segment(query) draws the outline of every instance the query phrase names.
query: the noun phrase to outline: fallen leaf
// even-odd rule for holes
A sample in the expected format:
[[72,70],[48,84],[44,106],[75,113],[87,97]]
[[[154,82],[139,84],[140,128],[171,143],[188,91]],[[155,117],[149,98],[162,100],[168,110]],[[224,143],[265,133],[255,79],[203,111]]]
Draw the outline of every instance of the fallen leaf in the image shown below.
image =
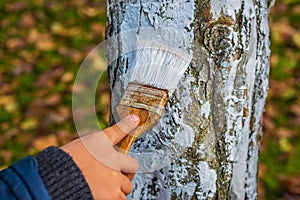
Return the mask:
[[74,76],[74,73],[70,72],[65,72],[62,76],[60,80],[61,80],[62,83],[67,83],[73,80]]
[[27,119],[20,124],[20,128],[23,130],[30,130],[35,129],[38,123],[38,120],[34,118],[29,118]]
[[258,181],[258,188],[257,186],[258,192],[258,200],[263,200],[265,196],[266,191],[265,190],[264,186],[261,181]]
[[292,39],[296,46],[300,49],[300,33],[295,33],[292,38]]
[[281,20],[275,23],[273,23],[271,27],[272,33],[271,38],[272,36],[272,41],[278,43],[285,43],[290,40],[291,40],[294,34],[297,33],[297,30],[289,24],[288,19],[283,17]]
[[264,177],[262,176],[266,173],[267,169],[267,166],[264,164],[263,163],[259,163],[258,177]]
[[14,2],[5,4],[5,9],[10,12],[18,12],[18,11],[26,9],[28,6],[27,2],[23,1],[16,1],[18,2]]
[[20,18],[20,19],[19,23],[20,27],[29,28],[34,26],[36,21],[35,20],[31,13],[27,12],[23,14]]
[[62,131],[58,131],[56,135],[57,135],[57,139],[59,143],[59,145],[63,145],[66,144],[75,138],[74,134],[72,134],[65,130],[60,130]]
[[288,9],[287,5],[280,3],[276,4],[278,3],[274,4],[277,6],[272,7],[271,11],[271,15],[272,13],[275,17],[275,14],[278,14],[279,13],[283,15],[286,13],[287,13]]
[[263,126],[265,131],[270,132],[274,130],[275,129],[275,125],[272,119],[269,118],[271,117],[265,116],[263,118]]
[[105,25],[104,25],[101,23],[94,23],[91,25],[91,29],[96,32],[99,33],[101,33],[105,31]]
[[49,34],[42,34],[40,38],[36,44],[36,48],[41,51],[46,51],[54,49],[56,45],[55,44],[52,38],[51,38]]
[[19,38],[11,38],[7,40],[6,43],[6,47],[11,50],[16,50],[21,48],[25,45],[25,41],[23,39]]
[[291,151],[292,149],[292,145],[288,139],[286,138],[280,138],[279,141],[279,149],[283,152],[287,152],[287,153]]
[[39,33],[36,29],[31,29],[27,38],[28,43],[33,43],[37,49],[38,50],[42,51],[46,51],[54,49],[56,46],[56,45],[52,37],[49,33]]
[[10,124],[6,122],[4,122],[0,124],[0,129],[3,131],[5,131],[10,128]]
[[33,140],[32,145],[35,148],[40,151],[50,146],[57,146],[58,144],[58,142],[55,135],[53,134],[49,134],[51,135],[42,136],[37,138]]
[[296,5],[292,7],[292,11],[291,12],[295,15],[299,15],[300,13],[300,5]]
[[48,106],[53,106],[58,105],[61,100],[61,94],[58,93],[53,95],[49,97],[48,97],[44,100],[44,104]]
[[56,84],[55,79],[59,78],[63,73],[64,72],[62,67],[56,67],[39,75],[38,79],[35,84],[38,87],[44,87],[51,88]]
[[19,132],[19,130],[15,128],[13,128],[9,130],[5,133],[5,139],[10,139],[16,136]]
[[290,83],[286,81],[284,82],[275,80],[275,79],[270,78],[270,89],[269,96],[273,98],[280,97],[288,90],[291,88]]
[[74,1],[68,1],[69,6],[81,7],[86,6],[86,0],[78,0]]
[[58,109],[58,114],[62,116],[65,120],[69,118],[71,114],[71,111],[69,107],[65,106],[60,106]]
[[9,26],[10,24],[10,19],[8,18],[3,18],[0,22],[0,27],[4,28],[3,29]]
[[90,17],[94,17],[100,14],[99,10],[96,6],[95,8],[93,7],[83,7],[81,10],[84,14]]
[[70,57],[74,63],[78,63],[78,62],[82,61],[83,57],[84,59],[84,54],[80,51],[78,50],[72,50],[69,55],[70,55]]
[[67,36],[68,32],[68,31],[64,26],[62,23],[58,22],[54,22],[51,26],[51,31],[54,35],[55,34],[62,36]]
[[1,156],[5,164],[6,163],[10,163],[12,159],[13,153],[12,151],[6,150],[1,150]]
[[17,76],[24,73],[28,73],[32,72],[33,68],[33,65],[23,60],[19,59],[14,59],[12,62],[12,63],[14,66],[13,71],[12,71],[14,75],[18,75]]
[[8,104],[15,103],[15,96],[13,95],[1,95],[0,98],[0,107],[1,105],[4,106]]
[[270,120],[272,120],[272,118],[276,118],[274,117],[278,116],[278,109],[276,105],[277,104],[271,103],[273,102],[268,102],[265,106],[265,115],[266,115],[271,118]]
[[278,62],[280,59],[279,55],[275,54],[271,54],[270,61],[271,66],[275,66]]
[[27,42],[29,43],[33,43],[37,42],[39,38],[39,34],[37,30],[35,29],[31,29],[29,32],[28,36],[27,37]]
[[22,58],[23,62],[26,61],[29,63],[36,63],[37,58],[39,54],[39,52],[33,52],[29,50],[22,50],[21,52],[20,50],[20,54]]
[[81,29],[78,27],[71,27],[73,28],[69,28],[68,31],[68,36],[72,37],[75,36],[75,37],[81,34]]
[[66,119],[65,117],[56,112],[51,112],[49,113],[48,113],[44,121],[44,123],[45,125],[55,123],[61,123],[65,121]]
[[294,136],[295,136],[295,132],[294,131],[289,129],[285,127],[281,127],[277,129],[276,134],[279,138],[290,138]]
[[285,192],[282,196],[282,198],[277,199],[280,200],[299,200],[300,199],[300,195],[299,194],[295,194],[287,193]]
[[24,115],[27,118],[34,118],[38,119],[43,117],[44,116],[49,112],[49,108],[45,105],[44,100],[40,98],[36,98],[28,107]]
[[282,174],[278,176],[278,178],[282,187],[288,190],[290,193],[295,194],[300,194],[300,175],[292,176],[290,176]]
[[4,142],[4,136],[2,135],[0,135],[0,149],[2,149]]

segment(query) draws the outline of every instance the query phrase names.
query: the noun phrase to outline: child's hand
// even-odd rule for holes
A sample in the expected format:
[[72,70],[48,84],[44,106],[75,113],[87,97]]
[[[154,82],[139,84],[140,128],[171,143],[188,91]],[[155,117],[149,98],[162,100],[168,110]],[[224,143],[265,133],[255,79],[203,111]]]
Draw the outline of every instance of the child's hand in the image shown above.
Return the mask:
[[123,153],[116,151],[112,145],[116,144],[129,133],[136,128],[139,123],[139,118],[134,115],[129,115],[116,124],[102,131],[94,133],[73,141],[61,147],[64,151],[68,152],[81,170],[92,192],[94,199],[98,200],[102,199],[115,200],[126,199],[126,196],[133,190],[131,182],[133,175],[138,169],[138,165],[137,160]]

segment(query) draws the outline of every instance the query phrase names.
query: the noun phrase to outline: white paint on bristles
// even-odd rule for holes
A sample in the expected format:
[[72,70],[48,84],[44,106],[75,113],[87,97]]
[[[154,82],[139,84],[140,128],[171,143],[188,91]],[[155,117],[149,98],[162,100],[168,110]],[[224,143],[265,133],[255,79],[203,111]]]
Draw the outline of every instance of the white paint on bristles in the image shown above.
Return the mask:
[[180,79],[183,75],[190,63],[192,58],[192,56],[186,52],[177,48],[171,47],[154,41],[148,40],[138,40],[137,44],[136,57],[135,65],[130,73],[130,82],[137,82],[142,84],[149,85],[159,88],[163,89],[167,89],[169,92],[170,97],[176,88]]

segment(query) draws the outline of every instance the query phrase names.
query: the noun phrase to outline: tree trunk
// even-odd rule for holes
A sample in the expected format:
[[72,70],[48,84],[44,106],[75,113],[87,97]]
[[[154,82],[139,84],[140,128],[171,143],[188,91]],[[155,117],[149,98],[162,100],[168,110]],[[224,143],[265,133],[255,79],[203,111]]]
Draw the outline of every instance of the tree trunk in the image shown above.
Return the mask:
[[[166,112],[158,124],[150,131],[145,134],[136,142],[131,150],[131,154],[139,160],[140,170],[133,181],[134,189],[127,199],[239,199],[257,199],[257,182],[259,145],[262,134],[262,115],[267,94],[269,70],[269,36],[268,17],[269,9],[267,0],[240,0],[222,1],[218,0],[174,1],[167,0],[157,1],[152,0],[142,1],[113,1],[109,0],[107,12],[107,39],[113,38],[117,44],[110,48],[109,52],[118,55],[118,59],[110,62],[109,71],[112,102],[112,113],[115,113],[115,108],[128,83],[125,78],[127,72],[132,69],[135,56],[133,51],[125,52],[127,47],[140,35],[150,35],[157,40],[161,38],[167,39],[169,45],[184,49],[191,49],[193,53],[193,60],[186,73],[167,106]],[[112,124],[115,118],[111,117]]]

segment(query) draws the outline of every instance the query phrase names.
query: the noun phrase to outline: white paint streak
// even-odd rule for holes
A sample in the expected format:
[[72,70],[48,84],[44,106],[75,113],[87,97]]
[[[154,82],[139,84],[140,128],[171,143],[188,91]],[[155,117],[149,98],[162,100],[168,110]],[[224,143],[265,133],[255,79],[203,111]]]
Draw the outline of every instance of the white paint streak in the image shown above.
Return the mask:
[[[202,162],[201,160],[198,165],[199,170],[200,182],[201,194],[200,192],[196,192],[197,196],[197,199],[203,199],[213,198],[216,191],[216,187],[217,175],[215,170],[210,168],[207,162]],[[206,195],[203,195],[204,194]]]
[[[245,9],[248,14],[247,16],[248,18],[247,23],[252,27],[248,27],[248,31],[251,31],[250,36],[249,46],[243,48],[247,54],[245,61],[245,68],[247,76],[247,83],[244,87],[239,89],[244,90],[248,90],[247,94],[246,101],[244,106],[250,114],[252,112],[252,108],[253,102],[252,102],[254,91],[255,75],[256,51],[255,46],[257,43],[257,35],[255,29],[257,26],[255,19],[254,12],[250,13],[254,6],[252,2],[245,1]],[[244,124],[245,124],[243,132],[244,133],[239,144],[237,145],[238,157],[234,158],[238,161],[233,164],[233,175],[231,185],[232,191],[231,195],[238,199],[245,199],[245,194],[247,193],[245,188],[240,186],[245,184],[245,181],[255,178],[253,177],[251,178],[247,177],[247,165],[248,149],[250,130],[250,123],[251,117],[247,116],[243,119],[245,120]],[[246,33],[243,37],[243,44],[247,42]],[[253,168],[248,169],[256,172],[256,167],[251,167]],[[250,190],[255,190],[255,187]]]
[[190,182],[185,185],[183,185],[182,189],[182,193],[189,195],[187,196],[192,196],[194,194],[197,184],[194,182]]
[[[164,2],[163,5],[154,0],[149,0],[145,1],[142,1],[142,3],[143,11],[150,23],[152,25],[156,28],[160,28],[169,26],[180,27],[184,27],[188,25],[186,22],[190,22],[193,18],[193,14],[194,6],[192,3],[187,3],[183,1],[182,1]],[[176,24],[174,24],[174,20],[176,20]]]
[[192,147],[194,140],[195,134],[193,128],[187,125],[188,124],[184,124],[182,125],[183,129],[182,131],[175,134],[175,140],[174,142],[184,147]]
[[209,114],[210,116],[211,110],[211,106],[209,101],[206,102],[201,106],[200,115],[206,117],[204,118],[208,118]]
[[139,15],[140,5],[138,4],[127,3],[126,6],[126,12],[125,12],[123,17],[123,21],[120,26],[122,31],[137,30],[137,29],[139,25],[139,21],[140,17]]
[[214,20],[218,19],[219,17],[222,13],[228,16],[234,17],[233,18],[233,20],[236,20],[236,15],[235,15],[237,11],[241,8],[241,5],[242,1],[230,0],[212,0],[211,3],[211,11]]
[[138,160],[139,166],[138,174],[139,173],[146,173],[153,172],[157,170],[159,170],[171,164],[171,158],[168,154],[164,149],[159,149],[161,150],[157,150],[150,152],[131,152],[130,155]]

